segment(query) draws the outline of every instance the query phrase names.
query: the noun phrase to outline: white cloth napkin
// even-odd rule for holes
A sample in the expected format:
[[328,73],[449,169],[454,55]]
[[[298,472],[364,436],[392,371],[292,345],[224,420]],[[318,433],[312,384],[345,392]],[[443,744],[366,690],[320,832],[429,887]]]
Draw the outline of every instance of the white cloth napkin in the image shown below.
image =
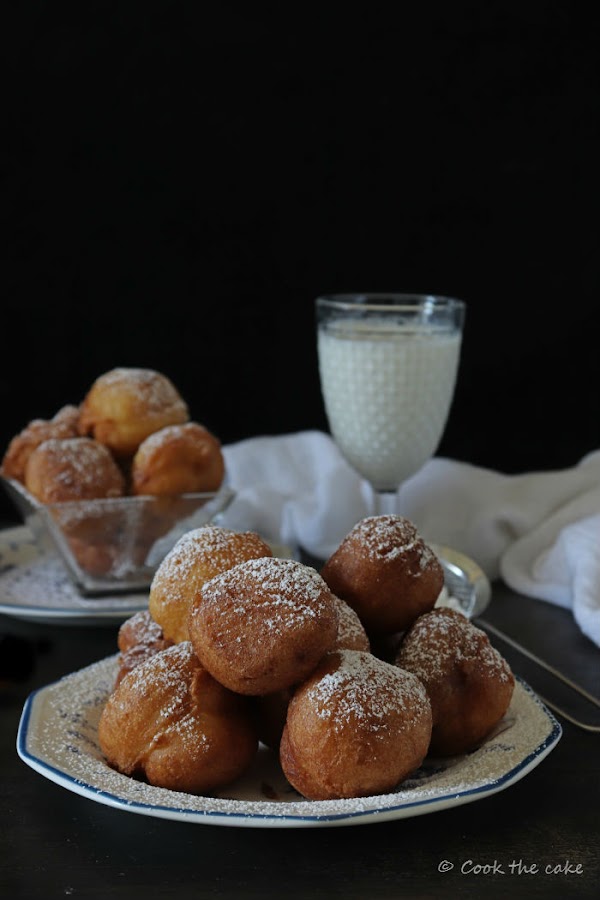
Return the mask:
[[[451,546],[473,558],[492,580],[499,576],[518,592],[570,608],[581,630],[600,647],[600,450],[583,458],[575,467],[563,470],[507,475],[440,457],[432,458],[398,493],[398,511],[412,520],[428,541]],[[373,512],[371,488],[349,466],[327,433],[308,431],[279,436],[264,436],[252,438],[223,447],[229,481],[237,496],[222,520],[228,527],[258,531],[271,540],[300,547],[317,558],[326,559],[358,520]]]

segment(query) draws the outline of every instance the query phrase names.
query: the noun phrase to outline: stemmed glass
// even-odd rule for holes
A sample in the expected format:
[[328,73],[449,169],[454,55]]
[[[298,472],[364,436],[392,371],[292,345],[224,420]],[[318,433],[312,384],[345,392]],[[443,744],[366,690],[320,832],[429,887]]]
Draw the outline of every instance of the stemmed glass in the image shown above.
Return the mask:
[[398,492],[403,482],[418,471],[435,453],[444,430],[454,393],[460,354],[465,308],[464,301],[440,296],[397,293],[364,293],[321,296],[316,299],[318,355],[320,380],[326,415],[333,438],[350,465],[369,482],[373,490],[375,515],[396,511]]

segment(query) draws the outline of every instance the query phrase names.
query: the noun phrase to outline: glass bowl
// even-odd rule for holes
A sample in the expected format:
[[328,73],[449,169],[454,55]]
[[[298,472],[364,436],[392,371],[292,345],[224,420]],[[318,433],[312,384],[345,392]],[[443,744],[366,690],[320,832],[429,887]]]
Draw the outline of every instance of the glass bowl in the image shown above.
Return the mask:
[[89,596],[132,592],[148,589],[158,566],[183,533],[211,522],[228,507],[234,497],[234,491],[225,484],[216,493],[192,493],[169,496],[137,496],[43,504],[30,494],[20,482],[2,477],[2,484],[28,526],[43,547],[54,550],[61,558],[70,577],[82,594]]

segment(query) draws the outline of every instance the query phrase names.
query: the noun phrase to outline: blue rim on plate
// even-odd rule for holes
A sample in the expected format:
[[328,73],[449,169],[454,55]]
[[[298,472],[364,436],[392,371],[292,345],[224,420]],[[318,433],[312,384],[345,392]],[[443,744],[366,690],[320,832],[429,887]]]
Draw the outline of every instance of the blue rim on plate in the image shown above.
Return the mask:
[[[509,787],[533,770],[556,746],[562,734],[562,727],[525,682],[517,678],[512,706],[500,726],[477,751],[449,760],[426,760],[423,767],[393,793],[373,797],[331,801],[307,801],[289,787],[273,753],[261,747],[255,768],[217,796],[201,797],[156,788],[113,771],[103,759],[96,738],[97,721],[115,678],[117,656],[103,660],[32,693],[25,703],[17,737],[17,751],[21,759],[35,771],[64,788],[96,802],[132,813],[200,824],[284,828],[368,824],[430,813],[482,799]],[[270,789],[264,794],[265,782]]]

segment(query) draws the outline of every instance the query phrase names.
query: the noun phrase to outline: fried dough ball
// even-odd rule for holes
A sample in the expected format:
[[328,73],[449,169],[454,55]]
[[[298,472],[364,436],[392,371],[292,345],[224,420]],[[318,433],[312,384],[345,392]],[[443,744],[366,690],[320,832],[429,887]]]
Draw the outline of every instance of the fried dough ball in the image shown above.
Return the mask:
[[121,652],[125,652],[142,643],[155,643],[163,638],[162,630],[158,624],[152,618],[148,610],[140,610],[132,615],[122,623],[118,631],[117,642],[118,647]]
[[[43,442],[31,454],[25,470],[25,486],[42,504],[59,504],[77,501],[118,498],[124,494],[125,487],[124,476],[107,448],[93,439],[78,437],[65,439],[51,439]],[[84,504],[82,508],[60,507],[52,508],[51,513],[62,531],[77,562],[88,574],[102,575],[112,569],[119,554],[119,548],[113,537],[119,526],[119,515]]]
[[11,440],[3,458],[1,471],[4,476],[24,483],[25,477],[25,470],[29,457],[42,442],[51,438],[64,439],[78,436],[79,407],[72,405],[66,405],[59,410],[51,420],[37,419],[32,420],[24,429]]
[[338,629],[338,613],[334,598],[324,581],[314,569],[295,560],[263,557],[238,564],[204,584],[191,605],[188,623],[190,638],[201,662],[214,677],[227,687],[242,694],[257,695],[273,693],[299,683],[310,673],[320,659],[335,643]]
[[420,766],[427,753],[431,734],[431,707],[424,688],[416,677],[366,652],[343,650],[327,654],[307,680],[296,690],[290,702],[280,746],[280,762],[288,780],[306,799],[319,800],[358,797],[391,791]]
[[183,642],[155,654],[128,673],[109,697],[100,717],[98,732],[100,747],[110,765],[125,775],[144,776],[151,785],[197,794],[211,792],[228,784],[244,772],[254,758],[258,744],[245,699],[229,691],[213,679],[201,666],[189,642]]
[[[281,691],[255,698],[255,707],[259,738],[270,748],[276,749],[279,745],[286,719],[288,705],[293,693],[293,688],[287,688]],[[334,599],[338,612],[338,632],[332,650],[350,649],[370,652],[370,642],[363,626],[354,610],[344,601],[334,595]]]
[[225,471],[224,460],[219,440],[203,426],[195,422],[188,422],[183,424],[168,426],[152,434],[141,443],[133,459],[131,471],[132,492],[136,494],[165,495],[200,492],[214,492],[221,486]]
[[79,421],[79,430],[82,435],[90,435],[108,447],[118,457],[132,457],[144,439],[153,433],[167,426],[186,422],[190,418],[187,406],[172,382],[163,374],[151,369],[122,367],[111,370],[96,378],[82,403]]
[[421,614],[433,608],[444,583],[444,574],[440,562],[409,520],[395,515],[365,517],[348,534],[324,565],[320,573],[333,593],[345,600],[358,614],[367,632],[376,635],[392,634],[404,630]]
[[78,437],[63,439],[51,438],[41,443],[30,455],[25,470],[25,486],[42,504],[118,497],[123,495],[125,487],[123,475],[108,449],[93,439]]
[[338,631],[336,640],[332,649],[340,649],[358,650],[366,652],[370,652],[370,640],[358,615],[350,605],[340,598],[334,595],[336,606],[338,610]]
[[117,641],[120,652],[119,661],[119,667],[116,679],[116,685],[134,668],[158,652],[171,646],[173,642],[165,639],[161,628],[152,618],[148,610],[142,610],[129,617],[120,627]]
[[149,598],[149,610],[153,618],[162,628],[165,636],[175,642],[189,640],[188,615],[192,602],[204,584],[215,576],[246,560],[272,556],[271,546],[255,532],[238,532],[215,525],[207,525],[189,531],[180,538],[158,567],[151,583]]
[[443,756],[465,753],[479,746],[504,716],[510,704],[514,688],[514,677],[507,662],[491,644],[487,635],[471,623],[463,614],[448,608],[438,608],[418,618],[404,637],[397,654],[396,664],[403,669],[412,672],[423,683],[431,703],[433,718],[431,749],[432,754]]

